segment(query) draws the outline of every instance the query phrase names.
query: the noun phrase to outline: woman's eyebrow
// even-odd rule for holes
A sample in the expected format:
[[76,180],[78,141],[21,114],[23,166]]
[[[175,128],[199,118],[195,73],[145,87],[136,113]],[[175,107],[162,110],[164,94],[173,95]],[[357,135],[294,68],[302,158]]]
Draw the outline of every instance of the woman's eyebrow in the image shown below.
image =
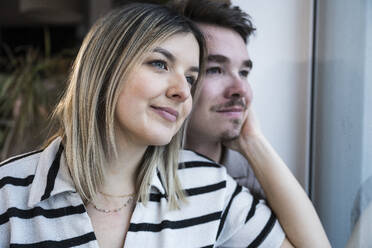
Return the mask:
[[175,59],[174,55],[169,52],[168,50],[158,47],[157,47],[152,51],[155,52],[159,53],[163,55],[172,62],[175,62],[176,59]]
[[[176,60],[175,56],[167,50],[163,48],[159,47],[155,47],[157,48],[154,48],[153,52],[159,53],[166,57],[168,59],[172,62],[175,62]],[[191,66],[193,67],[190,67],[189,71],[198,73],[200,72],[199,67],[195,66]]]
[[199,67],[193,66],[191,67],[190,67],[189,71],[199,73],[200,72]]

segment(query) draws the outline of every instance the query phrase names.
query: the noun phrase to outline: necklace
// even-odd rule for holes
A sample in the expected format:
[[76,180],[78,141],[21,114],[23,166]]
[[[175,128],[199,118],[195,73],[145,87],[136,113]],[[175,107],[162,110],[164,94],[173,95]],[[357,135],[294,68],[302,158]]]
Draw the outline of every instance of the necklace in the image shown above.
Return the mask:
[[[92,202],[91,202],[93,206],[97,211],[108,214],[109,213],[114,213],[119,211],[125,207],[133,201],[133,196],[129,196],[128,198],[129,199],[125,201],[123,205],[118,208],[114,209],[107,209],[99,208]],[[133,195],[135,194],[130,194]]]

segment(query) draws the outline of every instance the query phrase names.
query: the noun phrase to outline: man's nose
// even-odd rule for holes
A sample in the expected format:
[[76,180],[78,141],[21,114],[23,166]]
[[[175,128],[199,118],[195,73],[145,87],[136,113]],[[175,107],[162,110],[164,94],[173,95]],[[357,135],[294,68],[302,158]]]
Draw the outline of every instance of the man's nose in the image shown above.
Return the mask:
[[225,91],[225,97],[228,98],[239,98],[246,97],[247,94],[249,90],[249,86],[247,81],[240,78],[236,76],[232,76],[229,83],[228,84]]

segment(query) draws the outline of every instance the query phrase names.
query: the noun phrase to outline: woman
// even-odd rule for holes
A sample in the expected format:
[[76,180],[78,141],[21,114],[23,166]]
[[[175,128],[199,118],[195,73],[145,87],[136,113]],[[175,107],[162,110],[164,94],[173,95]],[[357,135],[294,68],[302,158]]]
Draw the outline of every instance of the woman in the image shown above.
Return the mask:
[[[224,169],[215,164],[189,163],[178,170],[178,152],[180,147],[183,124],[192,107],[191,93],[195,92],[199,71],[203,69],[204,41],[199,30],[189,21],[166,7],[144,4],[131,4],[122,9],[113,11],[95,24],[85,38],[73,67],[68,89],[56,109],[55,116],[59,119],[61,128],[58,134],[44,150],[15,157],[3,162],[0,167],[0,247],[71,247],[75,246],[92,247],[134,247],[210,247],[235,243],[240,246],[250,243],[266,247],[279,246],[284,238],[284,234],[274,215],[263,202],[254,200],[247,190],[240,187],[227,175]],[[199,175],[205,175],[202,180],[194,180]],[[268,226],[263,222],[263,218],[269,219]]]

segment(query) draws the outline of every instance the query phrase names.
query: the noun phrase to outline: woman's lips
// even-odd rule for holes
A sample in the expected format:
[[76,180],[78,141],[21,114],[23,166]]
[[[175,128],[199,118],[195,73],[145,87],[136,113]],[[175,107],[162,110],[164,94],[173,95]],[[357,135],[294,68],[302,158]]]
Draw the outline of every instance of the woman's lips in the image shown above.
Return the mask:
[[178,112],[175,110],[171,108],[167,107],[163,107],[153,106],[152,104],[151,108],[158,114],[166,120],[171,122],[175,122],[176,121],[178,116]]

